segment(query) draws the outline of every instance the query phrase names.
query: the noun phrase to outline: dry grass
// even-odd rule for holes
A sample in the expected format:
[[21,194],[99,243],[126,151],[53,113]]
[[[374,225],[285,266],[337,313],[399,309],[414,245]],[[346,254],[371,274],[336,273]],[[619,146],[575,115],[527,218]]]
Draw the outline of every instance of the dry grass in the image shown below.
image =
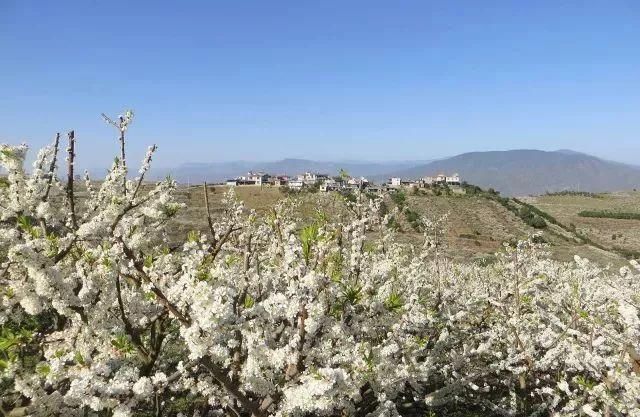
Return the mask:
[[[503,242],[525,238],[536,231],[511,212],[496,202],[480,196],[453,195],[449,196],[415,196],[407,195],[407,206],[422,215],[434,219],[448,213],[446,246],[448,255],[456,261],[475,261],[489,258],[502,247]],[[601,198],[574,196],[547,196],[527,199],[528,202],[547,212],[566,225],[573,224],[593,240],[607,247],[613,247],[612,243],[632,249],[640,250],[640,221],[587,218],[578,217],[577,212],[587,209],[602,209],[632,211],[634,204],[640,203],[640,193],[608,194]],[[622,266],[627,261],[618,254],[581,243],[570,233],[551,225],[543,231],[543,237],[549,244],[549,250],[553,258],[569,262],[576,253],[602,265]],[[205,231],[207,227],[202,186],[188,187],[179,189],[179,199],[188,205],[179,216],[172,233],[176,238],[183,237],[191,230]],[[324,212],[333,221],[345,220],[346,211],[342,198],[334,193],[304,193],[293,197],[301,200],[299,215],[303,223],[312,222],[318,211]],[[288,197],[277,188],[236,187],[236,195],[249,208],[265,214],[278,200]],[[401,241],[419,244],[423,239],[422,233],[415,230],[400,216],[401,231],[397,236]],[[225,186],[209,187],[211,211],[214,217],[221,212],[223,195],[229,188]],[[610,237],[614,233],[623,235],[614,241]],[[395,205],[387,198],[389,209]]]
[[640,212],[640,192],[620,192],[616,193],[602,194],[597,198],[582,196],[544,196],[528,198],[528,202],[556,217],[559,221],[567,225],[575,225],[576,231],[587,236],[593,241],[606,247],[618,247],[633,251],[640,251],[640,221],[634,220],[603,218],[591,218],[578,216],[579,212],[585,210],[601,210],[625,212]]

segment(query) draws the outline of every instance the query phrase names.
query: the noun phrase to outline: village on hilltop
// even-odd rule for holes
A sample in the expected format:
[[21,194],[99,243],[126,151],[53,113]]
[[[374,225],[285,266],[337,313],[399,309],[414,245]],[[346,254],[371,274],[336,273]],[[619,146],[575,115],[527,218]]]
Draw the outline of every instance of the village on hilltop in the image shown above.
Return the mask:
[[263,172],[251,172],[226,181],[226,186],[254,186],[287,187],[292,190],[300,191],[306,188],[317,187],[318,190],[323,192],[361,189],[374,193],[381,193],[402,188],[426,188],[432,186],[446,186],[456,189],[461,189],[462,182],[459,174],[455,173],[451,175],[439,174],[411,180],[398,177],[389,178],[387,182],[378,185],[364,177],[353,177],[345,175],[337,176],[331,176],[327,174],[308,172],[294,176],[282,175],[273,175]]

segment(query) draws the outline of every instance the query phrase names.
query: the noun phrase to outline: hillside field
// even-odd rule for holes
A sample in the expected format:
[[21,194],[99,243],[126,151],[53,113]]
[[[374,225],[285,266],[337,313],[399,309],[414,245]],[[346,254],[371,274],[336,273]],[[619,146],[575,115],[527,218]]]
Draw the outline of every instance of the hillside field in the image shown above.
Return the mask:
[[[627,263],[628,251],[640,251],[640,221],[581,217],[577,214],[585,209],[632,211],[640,202],[640,193],[632,192],[599,195],[595,197],[575,196],[553,196],[531,197],[521,200],[551,215],[560,225],[548,223],[544,229],[535,229],[527,224],[515,213],[520,207],[519,200],[508,200],[511,210],[499,202],[484,195],[415,195],[406,191],[406,207],[425,218],[435,220],[447,214],[444,248],[447,256],[456,261],[473,262],[490,261],[496,251],[501,250],[503,243],[525,238],[532,233],[540,232],[547,243],[551,258],[569,262],[576,254],[605,266],[619,267]],[[335,193],[301,193],[290,197],[300,200],[299,213],[303,223],[312,222],[319,210],[333,220],[339,220],[344,217],[346,208],[342,197]],[[173,230],[176,238],[183,237],[191,230],[196,229],[204,231],[207,227],[202,186],[180,187],[179,193],[181,201],[186,204],[185,212]],[[250,208],[262,212],[269,209],[279,200],[288,197],[277,188],[262,187],[236,187],[236,196]],[[403,213],[397,216],[399,240],[418,244],[422,242],[423,234],[409,223]],[[225,186],[209,186],[210,209],[214,217],[223,210],[222,199],[229,188]],[[397,206],[389,196],[385,196],[385,203],[390,210]],[[585,236],[592,242],[584,242]]]

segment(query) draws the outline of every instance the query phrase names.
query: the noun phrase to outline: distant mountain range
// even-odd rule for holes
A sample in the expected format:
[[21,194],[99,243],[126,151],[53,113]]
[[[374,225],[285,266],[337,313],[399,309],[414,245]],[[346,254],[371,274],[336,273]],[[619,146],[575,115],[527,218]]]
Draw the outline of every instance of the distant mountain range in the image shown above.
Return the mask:
[[156,177],[170,174],[180,182],[219,182],[245,174],[249,171],[262,171],[274,175],[297,175],[306,171],[322,173],[333,175],[338,175],[341,169],[346,170],[351,176],[363,176],[368,177],[379,176],[385,173],[407,169],[432,162],[428,160],[401,161],[387,162],[368,162],[358,161],[328,162],[299,159],[284,159],[279,161],[265,162],[237,161],[214,163],[186,163],[172,169],[163,170],[160,173],[156,172]]
[[365,176],[380,182],[392,176],[413,179],[443,173],[448,174],[459,173],[464,181],[486,188],[491,187],[506,195],[526,195],[565,190],[574,190],[595,192],[612,191],[640,188],[640,167],[605,160],[586,154],[570,150],[547,151],[533,150],[512,150],[506,151],[472,152],[438,160],[424,161],[378,162],[326,162],[298,159],[287,159],[271,162],[253,162],[241,161],[218,163],[188,163],[160,173],[156,171],[156,176],[170,174],[180,182],[218,182],[244,174],[250,170],[292,175],[308,171],[321,172],[336,176],[341,168],[354,176]]
[[569,150],[548,151],[532,150],[512,150],[508,151],[471,152],[413,167],[392,172],[390,175],[409,178],[416,178],[441,172],[448,174],[456,172],[467,182],[486,188],[493,188],[506,195],[532,195],[556,191],[571,190],[597,192],[623,190],[640,188],[640,167],[605,160],[586,154]]

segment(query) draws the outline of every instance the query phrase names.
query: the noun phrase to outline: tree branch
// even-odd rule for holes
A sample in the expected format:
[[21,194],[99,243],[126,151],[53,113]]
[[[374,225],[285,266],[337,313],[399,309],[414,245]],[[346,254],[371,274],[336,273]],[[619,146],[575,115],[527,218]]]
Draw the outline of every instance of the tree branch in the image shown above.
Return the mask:
[[68,155],[68,171],[66,193],[70,208],[71,214],[71,219],[73,230],[77,230],[77,221],[75,209],[74,182],[74,170],[75,148],[75,135],[72,129],[68,134],[68,138],[69,144],[67,149]]
[[56,167],[58,150],[59,149],[60,133],[57,133],[54,144],[54,151],[52,159],[49,168],[48,172],[49,176],[48,176],[46,189],[42,199],[42,201],[46,201],[48,198],[52,184],[54,176],[54,172]]
[[183,324],[187,326],[191,325],[191,320],[174,306],[166,297],[163,293],[152,281],[145,271],[142,263],[136,258],[134,254],[121,238],[118,239],[122,243],[124,253],[128,259],[132,261],[136,270],[145,282],[152,284],[151,290],[157,298],[160,303],[166,308]]
[[139,353],[144,359],[148,361],[150,359],[150,355],[148,351],[145,347],[140,337],[140,332],[132,326],[126,315],[122,298],[121,290],[120,275],[117,273],[115,282],[116,284],[116,292],[120,316],[125,328],[125,330],[130,337],[132,342],[136,347]]
[[225,390],[230,396],[237,400],[244,410],[249,411],[253,417],[266,417],[265,411],[261,410],[260,406],[253,401],[238,389],[235,385],[217,365],[209,358],[206,357],[201,359],[202,365],[210,372],[213,377]]

